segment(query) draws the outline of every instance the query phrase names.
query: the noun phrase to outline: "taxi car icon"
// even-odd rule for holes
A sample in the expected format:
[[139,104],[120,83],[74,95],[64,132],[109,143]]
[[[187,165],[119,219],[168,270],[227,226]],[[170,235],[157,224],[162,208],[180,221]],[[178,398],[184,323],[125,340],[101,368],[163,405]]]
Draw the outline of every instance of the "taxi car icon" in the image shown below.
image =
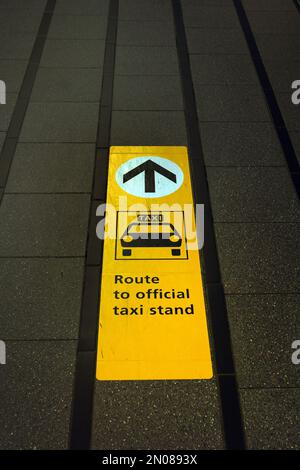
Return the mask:
[[175,228],[173,224],[167,222],[139,221],[140,220],[130,223],[120,239],[123,256],[132,256],[132,250],[143,248],[170,248],[172,256],[180,256],[181,252],[182,238]]

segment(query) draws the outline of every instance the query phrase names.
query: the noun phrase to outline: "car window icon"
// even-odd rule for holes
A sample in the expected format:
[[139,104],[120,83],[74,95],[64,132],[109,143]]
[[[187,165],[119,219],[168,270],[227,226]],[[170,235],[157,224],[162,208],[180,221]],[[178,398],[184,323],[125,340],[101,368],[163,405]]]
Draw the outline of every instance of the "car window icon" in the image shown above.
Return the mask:
[[[131,257],[134,251],[143,248],[151,248],[154,250],[158,248],[170,248],[170,254],[174,257],[181,255],[182,239],[181,235],[171,222],[165,221],[162,214],[144,214],[142,215],[138,215],[136,219],[128,225],[126,229],[121,236],[120,239],[122,250],[122,255],[125,257]],[[153,253],[153,258],[155,258],[155,253]]]

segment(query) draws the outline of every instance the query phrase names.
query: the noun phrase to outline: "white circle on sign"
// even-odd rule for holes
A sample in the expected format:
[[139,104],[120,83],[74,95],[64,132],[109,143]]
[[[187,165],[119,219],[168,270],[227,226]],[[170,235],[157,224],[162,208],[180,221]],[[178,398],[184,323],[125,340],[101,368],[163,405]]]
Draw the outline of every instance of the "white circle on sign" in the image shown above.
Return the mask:
[[126,192],[135,196],[145,198],[157,198],[166,196],[178,190],[183,183],[184,177],[182,170],[177,164],[168,159],[156,156],[142,156],[128,160],[119,167],[116,173],[116,182]]

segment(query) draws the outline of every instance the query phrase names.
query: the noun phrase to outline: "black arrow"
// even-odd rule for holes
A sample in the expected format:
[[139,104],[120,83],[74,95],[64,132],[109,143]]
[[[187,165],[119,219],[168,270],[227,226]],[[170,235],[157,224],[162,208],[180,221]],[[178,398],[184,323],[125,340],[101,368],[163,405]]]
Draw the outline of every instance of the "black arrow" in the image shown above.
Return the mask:
[[133,178],[139,174],[145,171],[145,193],[155,193],[155,171],[170,180],[176,183],[176,175],[163,167],[155,163],[149,159],[135,168],[129,171],[123,175],[123,183],[125,183]]

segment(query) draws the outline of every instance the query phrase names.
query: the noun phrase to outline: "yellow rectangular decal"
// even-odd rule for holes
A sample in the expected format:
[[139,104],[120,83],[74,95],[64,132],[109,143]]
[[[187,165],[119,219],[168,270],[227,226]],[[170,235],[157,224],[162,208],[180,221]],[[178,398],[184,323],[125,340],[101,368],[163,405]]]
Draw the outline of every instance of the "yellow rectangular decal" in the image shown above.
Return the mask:
[[187,149],[183,147],[112,147],[110,148],[101,292],[96,376],[98,380],[208,379],[212,377],[212,368],[199,254],[197,247],[197,236]]

